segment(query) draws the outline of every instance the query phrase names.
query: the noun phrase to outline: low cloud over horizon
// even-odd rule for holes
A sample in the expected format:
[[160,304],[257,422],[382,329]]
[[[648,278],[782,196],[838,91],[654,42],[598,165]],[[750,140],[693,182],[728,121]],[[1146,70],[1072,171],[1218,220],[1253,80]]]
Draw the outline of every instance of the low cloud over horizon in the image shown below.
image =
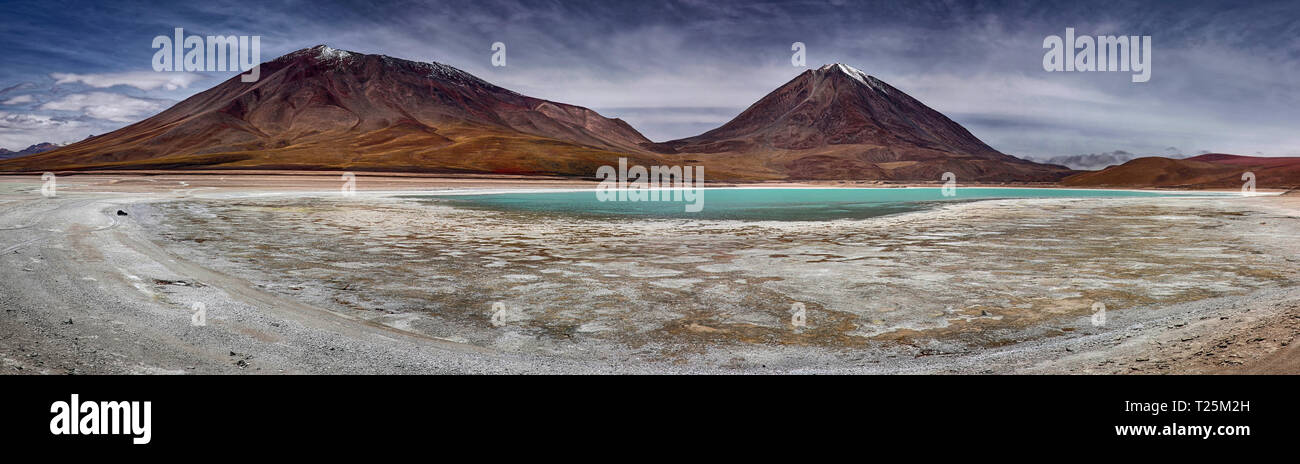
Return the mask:
[[[788,2],[683,1],[627,3],[590,1],[534,2],[492,0],[475,2],[404,2],[390,6],[348,2],[291,2],[273,5],[219,1],[158,6],[143,2],[9,2],[5,12],[7,27],[0,36],[11,47],[0,75],[0,147],[17,150],[39,142],[67,143],[107,132],[147,117],[235,75],[231,72],[153,72],[151,40],[180,26],[190,35],[261,35],[261,61],[321,43],[342,49],[454,65],[493,83],[527,95],[589,107],[606,116],[622,118],[656,142],[691,136],[717,127],[805,69],[841,61],[876,76],[956,120],[1000,152],[1037,159],[1092,154],[1164,155],[1169,148],[1268,156],[1300,156],[1300,91],[1293,77],[1300,71],[1300,5],[1295,2],[1188,2],[1136,5],[1100,2],[912,2],[906,5],[841,0]],[[1149,35],[1153,40],[1151,81],[1133,84],[1128,72],[1045,72],[1042,67],[1044,36],[1063,35],[1068,26],[1081,35]],[[807,68],[790,66],[792,42],[807,44]],[[491,43],[506,43],[508,67],[491,67]]]

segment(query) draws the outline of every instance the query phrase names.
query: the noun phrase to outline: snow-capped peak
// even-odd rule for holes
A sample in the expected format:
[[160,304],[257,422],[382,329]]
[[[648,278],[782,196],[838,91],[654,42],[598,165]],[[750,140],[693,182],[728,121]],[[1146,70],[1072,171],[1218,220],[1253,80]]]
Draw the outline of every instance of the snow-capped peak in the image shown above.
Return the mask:
[[817,70],[822,71],[837,71],[846,75],[863,84],[868,86],[877,91],[886,92],[886,88],[882,84],[882,82],[860,70],[846,64],[840,63],[826,64]]
[[460,85],[488,86],[504,92],[514,94],[518,93],[491,84],[473,75],[452,66],[436,62],[422,62],[396,58],[385,55],[368,55],[363,53],[337,49],[322,44],[294,52],[278,59],[282,60],[291,57],[311,57],[320,63],[327,63],[337,69],[341,69],[354,65],[368,57],[376,57],[386,65],[423,73],[426,77],[436,79],[443,82]]
[[315,47],[317,54],[317,58],[321,60],[338,60],[348,58],[352,56],[352,53],[344,50],[335,49],[325,45],[320,45]]

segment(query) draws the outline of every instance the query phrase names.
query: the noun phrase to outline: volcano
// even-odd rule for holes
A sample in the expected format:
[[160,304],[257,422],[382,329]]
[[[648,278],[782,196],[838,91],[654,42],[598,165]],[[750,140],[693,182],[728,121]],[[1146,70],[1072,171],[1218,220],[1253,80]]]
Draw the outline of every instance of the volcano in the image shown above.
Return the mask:
[[619,156],[639,165],[703,165],[713,180],[782,180],[827,179],[936,181],[946,172],[954,172],[960,181],[1056,181],[1072,172],[1066,167],[1034,163],[997,152],[954,121],[891,86],[844,64],[835,64],[803,72],[721,127],[692,138],[653,143],[622,120],[603,117],[590,109],[526,96],[492,84],[452,66],[339,50],[322,45],[290,53],[261,65],[261,80],[245,84],[238,75],[141,122],[48,152],[0,162],[0,171],[135,169],[252,169],[531,174],[591,177],[601,165],[616,165]]
[[615,163],[618,156],[628,156],[650,141],[622,120],[606,118],[589,109],[525,96],[491,84],[452,66],[337,50],[323,45],[293,52],[261,65],[261,79],[245,84],[236,76],[139,123],[56,150],[0,164],[0,169],[166,169],[170,168],[271,169],[334,169],[429,172],[481,172],[547,174],[594,173],[598,166]]
[[853,179],[938,180],[944,172],[954,172],[959,179],[987,181],[1056,181],[1072,172],[1066,167],[1040,164],[1003,154],[978,139],[962,126],[887,83],[847,65],[837,63],[806,71],[767,95],[721,127],[697,136],[658,144],[649,147],[657,152],[698,154],[700,158],[725,157],[737,166],[747,165],[755,172],[781,173],[793,179]]

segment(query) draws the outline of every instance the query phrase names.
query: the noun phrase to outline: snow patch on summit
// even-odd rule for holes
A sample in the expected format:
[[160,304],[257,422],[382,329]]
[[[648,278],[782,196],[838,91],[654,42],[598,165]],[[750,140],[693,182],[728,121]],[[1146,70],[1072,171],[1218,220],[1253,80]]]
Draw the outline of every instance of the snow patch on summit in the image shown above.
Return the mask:
[[417,62],[418,65],[428,70],[428,76],[432,78],[464,85],[467,84],[476,84],[481,85],[487,83],[480,78],[452,66],[436,62]]
[[317,58],[321,60],[340,60],[348,58],[352,56],[352,53],[345,50],[336,49],[323,45],[317,47]]
[[883,82],[869,75],[864,72],[853,67],[842,63],[835,63],[822,66],[818,71],[838,71],[877,91],[887,93],[887,89],[883,84]]
[[442,82],[463,86],[483,86],[512,94],[520,95],[513,91],[495,86],[473,75],[452,66],[436,62],[420,62],[391,57],[386,55],[372,55],[333,48],[322,44],[311,48],[298,51],[290,55],[302,55],[313,56],[318,62],[333,63],[339,70],[345,65],[350,65],[368,56],[377,56],[385,65],[394,66],[423,73],[426,77],[438,80]]

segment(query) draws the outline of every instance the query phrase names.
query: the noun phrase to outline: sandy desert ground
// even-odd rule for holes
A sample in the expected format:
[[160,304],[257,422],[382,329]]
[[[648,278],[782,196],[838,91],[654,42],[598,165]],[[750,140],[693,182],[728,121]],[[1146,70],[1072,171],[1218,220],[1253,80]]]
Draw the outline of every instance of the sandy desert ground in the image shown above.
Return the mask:
[[[341,197],[337,175],[229,173],[60,175],[55,198],[42,197],[40,176],[0,176],[0,367],[7,374],[207,373],[1300,373],[1300,357],[1293,342],[1300,331],[1300,226],[1300,197],[1290,195],[1204,200],[984,201],[924,213],[827,224],[650,223],[608,224],[465,210],[408,196],[412,193],[473,189],[586,188],[593,184],[574,180],[481,177],[361,176],[354,197]],[[795,329],[785,320],[792,300],[807,305],[809,326]],[[1109,318],[1102,328],[1088,323],[1094,301],[1106,301]],[[494,325],[492,305],[498,302],[513,310]],[[205,325],[193,325],[196,303],[204,307]]]

